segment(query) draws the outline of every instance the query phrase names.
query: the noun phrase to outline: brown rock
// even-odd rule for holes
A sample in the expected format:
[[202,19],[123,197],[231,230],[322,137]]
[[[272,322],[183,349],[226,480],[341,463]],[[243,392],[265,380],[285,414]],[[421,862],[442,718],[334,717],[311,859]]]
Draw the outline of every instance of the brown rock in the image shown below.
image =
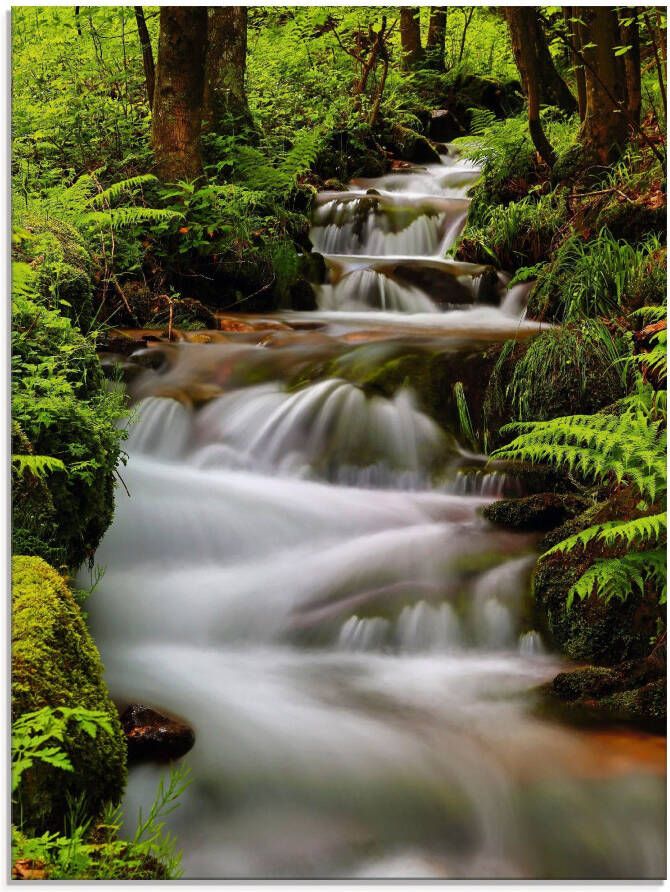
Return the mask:
[[195,734],[191,727],[177,719],[166,716],[149,707],[139,704],[131,704],[122,714],[120,720],[127,742],[129,762],[152,761],[170,761],[181,757],[193,747],[195,740]]

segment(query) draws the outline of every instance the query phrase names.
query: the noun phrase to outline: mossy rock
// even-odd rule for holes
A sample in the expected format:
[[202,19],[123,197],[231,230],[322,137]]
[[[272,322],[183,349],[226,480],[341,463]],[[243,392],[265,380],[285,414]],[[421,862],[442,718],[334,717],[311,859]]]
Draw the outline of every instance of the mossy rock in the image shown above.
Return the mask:
[[612,404],[625,395],[619,368],[614,362],[601,336],[602,326],[598,321],[586,321],[552,328],[530,341],[523,342],[509,341],[501,348],[487,387],[484,409],[487,428],[492,434],[492,445],[499,446],[504,438],[497,433],[504,424],[511,421],[543,421],[574,414],[592,414]]
[[87,815],[95,817],[106,802],[118,803],[126,781],[126,746],[116,710],[109,697],[103,678],[103,670],[98,652],[85,626],[81,612],[63,578],[43,560],[37,557],[15,556],[12,562],[12,713],[13,719],[46,706],[83,707],[106,712],[114,730],[113,736],[100,731],[94,740],[81,731],[73,730],[65,745],[74,768],[72,773],[38,762],[24,774],[20,790],[20,809],[14,817],[26,832],[62,831],[69,797],[83,796]]
[[514,499],[496,501],[482,508],[482,515],[492,523],[511,529],[521,531],[544,531],[554,529],[569,519],[581,514],[589,504],[587,500],[575,495],[551,493],[542,493]]
[[658,731],[664,731],[666,719],[666,666],[654,659],[653,655],[641,660],[627,661],[613,667],[590,666],[558,674],[543,690],[549,707],[573,721],[592,723],[626,722]]
[[[568,592],[598,555],[590,544],[586,549],[558,552],[542,556],[536,565],[533,582],[538,624],[561,651],[572,659],[591,661],[598,664],[609,665],[646,656],[649,650],[649,642],[657,632],[658,624],[663,616],[663,610],[658,603],[658,593],[650,590],[643,593],[636,589],[623,603],[617,599],[606,601],[594,594],[583,600],[576,598],[569,610],[567,606]],[[544,552],[559,542],[596,523],[609,518],[602,506],[597,505],[572,520],[568,521],[548,534],[538,545]]]
[[427,163],[440,163],[440,154],[427,137],[401,125],[395,125],[386,136],[387,147],[402,160],[420,164]]

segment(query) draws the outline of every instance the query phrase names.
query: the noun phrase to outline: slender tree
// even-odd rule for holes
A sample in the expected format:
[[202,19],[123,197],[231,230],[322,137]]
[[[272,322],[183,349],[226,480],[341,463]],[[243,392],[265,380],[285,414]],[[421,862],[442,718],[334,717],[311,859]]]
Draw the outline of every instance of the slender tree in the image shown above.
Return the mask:
[[584,120],[586,112],[586,84],[584,67],[581,60],[582,38],[578,9],[574,7],[563,7],[564,18],[568,37],[567,43],[570,61],[574,72],[577,90],[577,98],[580,121]]
[[634,124],[639,126],[640,122],[642,96],[641,91],[641,64],[638,17],[637,6],[620,10],[620,34],[622,45],[628,47],[623,57],[625,72],[628,111]]
[[245,86],[247,43],[247,7],[242,6],[210,7],[208,11],[208,46],[206,64],[203,109],[203,130],[220,134],[238,134],[243,131],[253,135],[255,128],[249,108]]
[[194,180],[203,174],[199,142],[200,138],[207,38],[207,7],[178,7],[162,6],[160,10],[160,24],[157,67],[152,120],[152,140],[158,176],[165,181]]
[[432,68],[438,71],[444,71],[445,67],[445,46],[447,15],[447,7],[443,6],[430,7],[429,27],[426,45],[426,56],[427,64]]
[[417,67],[423,61],[424,53],[421,43],[420,26],[420,7],[400,7],[400,30],[403,67],[408,70]]
[[135,5],[134,9],[142,55],[148,100],[151,108],[153,105],[153,101],[155,85],[155,66],[151,41],[144,14],[143,7]]
[[630,116],[625,106],[625,93],[614,51],[620,40],[619,25],[614,7],[580,7],[580,12],[584,25],[586,40],[582,48],[586,80],[586,114],[579,134],[588,158],[605,165],[614,161],[627,141]]
[[533,36],[536,32],[537,17],[533,7],[503,7],[503,14],[508,24],[514,57],[521,79],[523,88],[527,98],[530,137],[542,159],[551,167],[555,162],[556,156],[543,130],[540,118],[541,95],[540,88],[542,73],[537,46],[533,41]]

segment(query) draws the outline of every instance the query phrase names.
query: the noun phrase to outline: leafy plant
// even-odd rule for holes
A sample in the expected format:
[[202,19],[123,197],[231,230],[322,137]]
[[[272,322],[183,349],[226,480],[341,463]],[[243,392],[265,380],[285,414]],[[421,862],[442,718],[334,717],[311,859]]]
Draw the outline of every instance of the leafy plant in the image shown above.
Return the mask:
[[105,712],[78,707],[71,708],[46,706],[41,709],[20,716],[12,725],[12,794],[18,790],[24,773],[39,761],[46,763],[66,771],[73,771],[73,766],[63,745],[67,742],[67,727],[70,722],[75,722],[90,738],[95,738],[99,729],[112,735],[113,731],[108,716]]
[[505,431],[518,434],[512,442],[494,452],[492,457],[551,464],[575,474],[587,482],[628,491],[637,502],[634,517],[595,524],[561,541],[545,554],[585,550],[590,544],[610,549],[622,548],[625,553],[596,558],[567,594],[567,607],[571,606],[576,596],[583,600],[595,591],[606,600],[613,598],[626,599],[634,588],[643,591],[646,581],[658,586],[660,603],[666,603],[665,541],[667,533],[666,510],[660,510],[666,494],[666,469],[664,419],[654,420],[644,412],[627,410],[619,414],[576,415],[558,418],[547,422],[517,423],[506,426]]

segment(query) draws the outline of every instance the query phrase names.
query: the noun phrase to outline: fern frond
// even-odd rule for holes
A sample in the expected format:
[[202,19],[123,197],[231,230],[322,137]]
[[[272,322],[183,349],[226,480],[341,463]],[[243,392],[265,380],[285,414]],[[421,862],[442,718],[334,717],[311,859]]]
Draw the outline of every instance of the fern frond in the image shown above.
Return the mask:
[[109,205],[123,194],[131,192],[145,185],[157,183],[159,178],[151,174],[143,174],[126,179],[113,184],[105,190],[94,196],[89,202],[92,207],[98,208],[102,208]]
[[62,460],[57,458],[45,455],[25,454],[12,454],[11,460],[13,468],[21,478],[27,473],[41,479],[45,477],[47,473],[54,471],[66,471],[66,467]]
[[595,593],[607,602],[614,598],[624,601],[636,589],[643,594],[646,581],[651,581],[659,590],[659,603],[664,604],[667,599],[667,570],[665,548],[641,552],[633,552],[618,558],[597,559],[569,590],[566,605],[569,610],[577,596],[581,601]]

